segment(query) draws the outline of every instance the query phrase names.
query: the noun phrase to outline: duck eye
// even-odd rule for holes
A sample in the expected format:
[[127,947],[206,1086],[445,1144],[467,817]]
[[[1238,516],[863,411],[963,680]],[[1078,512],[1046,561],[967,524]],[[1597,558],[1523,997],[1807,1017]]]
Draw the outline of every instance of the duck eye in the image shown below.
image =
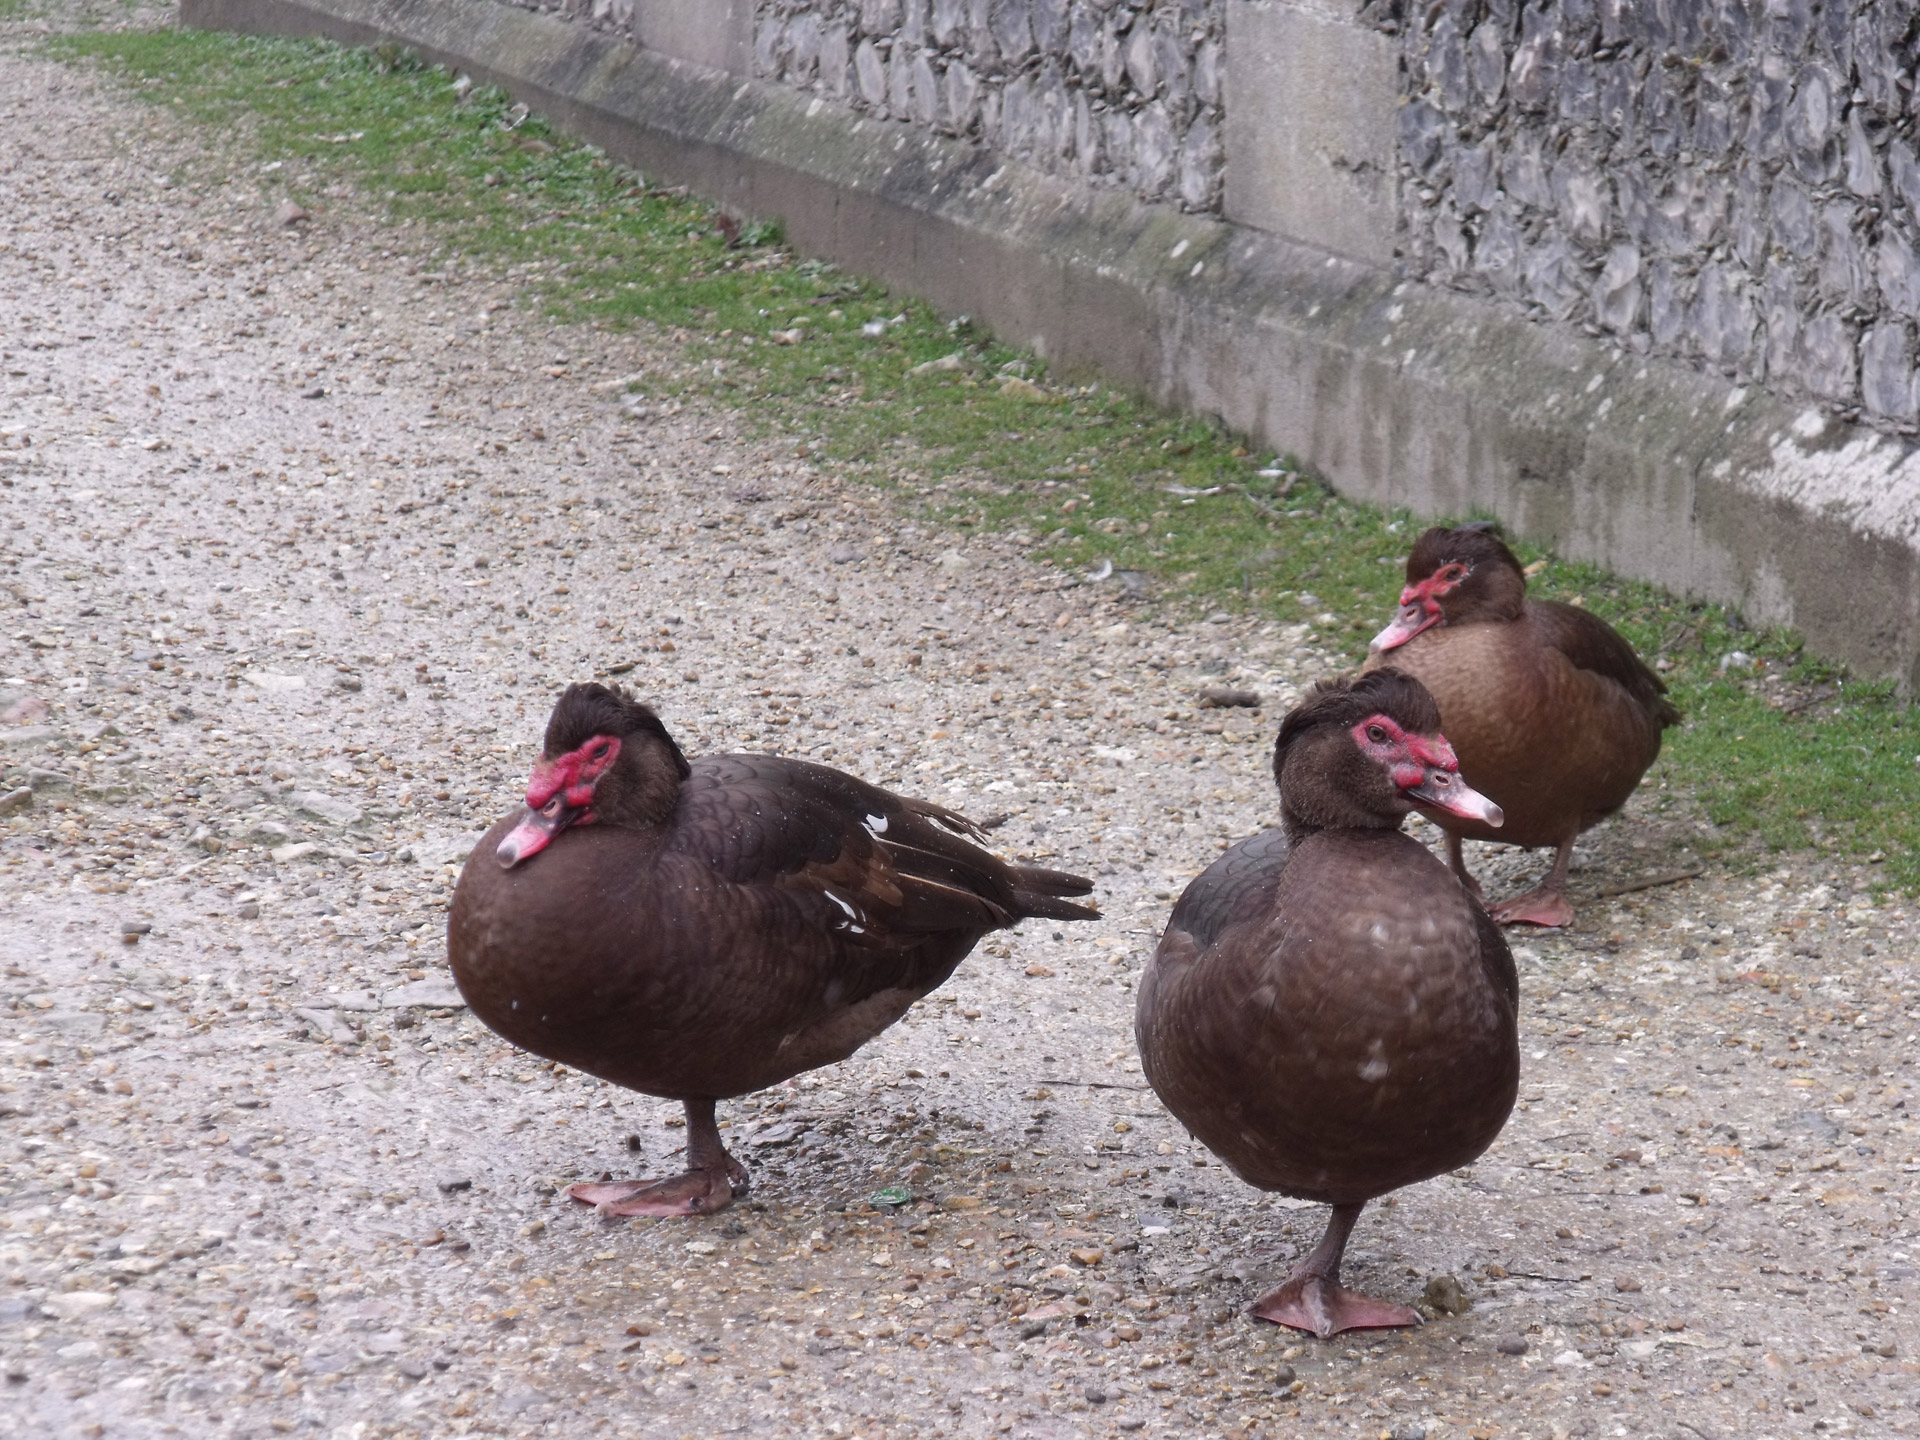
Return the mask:
[[1368,726],[1367,735],[1369,740],[1377,744],[1386,742],[1387,736],[1383,728],[1378,724]]

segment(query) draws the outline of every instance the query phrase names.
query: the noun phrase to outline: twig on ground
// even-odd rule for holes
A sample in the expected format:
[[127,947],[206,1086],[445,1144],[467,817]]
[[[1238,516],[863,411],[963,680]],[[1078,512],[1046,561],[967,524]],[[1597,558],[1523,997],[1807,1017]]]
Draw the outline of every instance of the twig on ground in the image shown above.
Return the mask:
[[1704,873],[1705,865],[1699,865],[1691,868],[1654,875],[1599,888],[1593,892],[1594,898],[1609,898],[1660,887],[1696,877]]

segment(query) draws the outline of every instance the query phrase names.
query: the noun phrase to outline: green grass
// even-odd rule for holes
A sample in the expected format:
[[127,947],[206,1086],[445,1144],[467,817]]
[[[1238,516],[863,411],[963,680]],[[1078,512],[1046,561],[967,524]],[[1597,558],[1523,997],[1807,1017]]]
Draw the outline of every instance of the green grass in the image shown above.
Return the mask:
[[[567,320],[657,327],[678,342],[685,365],[669,386],[708,395],[846,473],[891,490],[957,532],[1026,530],[1038,556],[1075,569],[1111,563],[1149,578],[1151,603],[1176,613],[1247,609],[1320,627],[1323,641],[1356,661],[1396,600],[1413,520],[1340,501],[1289,460],[1256,453],[1217,425],[1157,410],[1105,388],[1051,385],[1040,362],[916,303],[780,248],[776,229],[738,216],[740,246],[728,246],[708,205],[646,184],[593,149],[569,142],[495,90],[458,95],[446,76],[399,52],[184,32],[74,35],[49,42],[57,56],[105,65],[146,98],[214,131],[238,137],[261,185],[319,209],[329,187],[347,181],[425,246],[517,277],[527,301]],[[1806,656],[1791,632],[1747,630],[1733,614],[1519,546],[1525,560],[1548,559],[1535,593],[1585,602],[1663,665],[1687,726],[1671,736],[1654,780],[1718,827],[1695,842],[1756,863],[1770,850],[1814,848],[1850,858],[1883,855],[1886,886],[1920,891],[1920,723],[1887,683],[1857,681]],[[1758,666],[1722,669],[1732,651],[1754,656]]]

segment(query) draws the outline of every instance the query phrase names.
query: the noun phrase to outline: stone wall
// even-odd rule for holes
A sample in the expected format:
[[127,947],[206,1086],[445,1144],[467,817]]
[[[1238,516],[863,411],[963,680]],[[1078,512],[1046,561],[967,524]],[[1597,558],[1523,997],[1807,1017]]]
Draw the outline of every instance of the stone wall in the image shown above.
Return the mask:
[[1224,0],[875,0],[759,0],[755,22],[754,73],[833,97],[874,116],[928,125],[947,135],[969,137],[1048,173],[1129,189],[1138,196],[1197,210],[1217,209],[1221,187]]
[[[1893,432],[1913,434],[1920,421],[1915,325],[1920,313],[1920,160],[1914,101],[1919,0],[1266,0],[514,0],[677,54],[812,94],[874,118],[973,142],[1046,173],[1258,227],[1581,330],[1632,352],[1665,357]],[[702,28],[732,39],[680,40]]]
[[1920,416],[1913,329],[1920,310],[1920,161],[1916,160],[1914,69],[1920,37],[1913,0],[1543,0],[1443,0],[1429,8],[1407,5],[1402,47],[1408,102],[1400,109],[1402,260],[1411,273],[1439,284],[1490,294],[1544,319],[1571,322],[1639,352],[1670,356],[1908,434]]
[[[1037,169],[1195,211],[1218,210],[1223,182],[1224,0],[899,0],[751,0],[751,74],[821,95],[866,114],[976,141]],[[646,44],[646,31],[686,0],[513,0],[525,8],[553,12]]]

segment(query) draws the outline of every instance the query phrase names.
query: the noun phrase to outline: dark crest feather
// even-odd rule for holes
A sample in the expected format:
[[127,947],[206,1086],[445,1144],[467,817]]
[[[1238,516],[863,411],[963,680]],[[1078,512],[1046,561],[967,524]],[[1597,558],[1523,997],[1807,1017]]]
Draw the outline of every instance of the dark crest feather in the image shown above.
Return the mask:
[[1477,570],[1491,564],[1503,564],[1517,573],[1523,573],[1520,562],[1500,538],[1495,522],[1477,521],[1454,528],[1434,527],[1419,536],[1409,554],[1406,565],[1408,583],[1419,583],[1450,562],[1462,562]]
[[1326,725],[1347,729],[1376,714],[1386,714],[1412,734],[1433,735],[1441,730],[1440,710],[1435,699],[1422,683],[1398,669],[1387,667],[1351,679],[1345,678],[1319,681],[1305,699],[1283,718],[1276,743],[1273,764],[1275,778],[1279,779],[1289,749],[1309,731]]
[[556,703],[545,732],[544,749],[549,758],[568,753],[598,734],[623,737],[643,733],[652,734],[666,747],[682,780],[692,771],[678,745],[654,711],[619,688],[594,682],[577,682],[569,685]]

